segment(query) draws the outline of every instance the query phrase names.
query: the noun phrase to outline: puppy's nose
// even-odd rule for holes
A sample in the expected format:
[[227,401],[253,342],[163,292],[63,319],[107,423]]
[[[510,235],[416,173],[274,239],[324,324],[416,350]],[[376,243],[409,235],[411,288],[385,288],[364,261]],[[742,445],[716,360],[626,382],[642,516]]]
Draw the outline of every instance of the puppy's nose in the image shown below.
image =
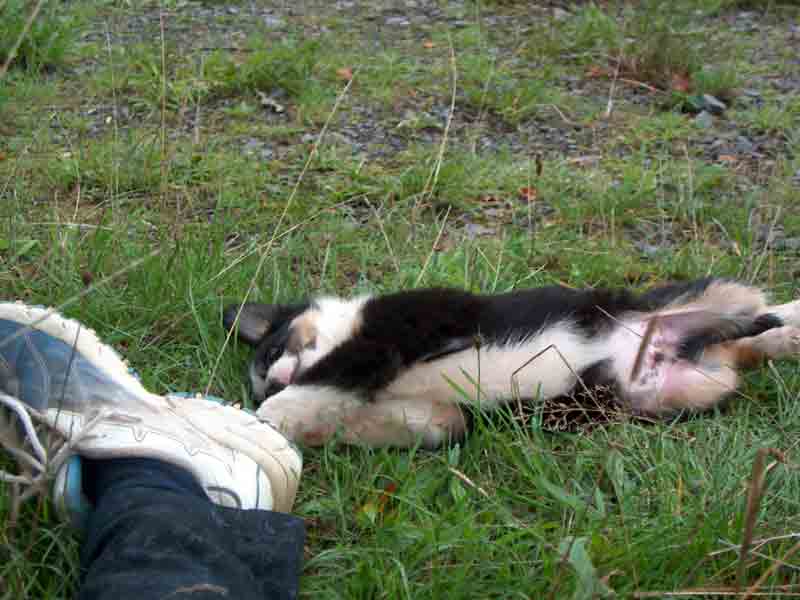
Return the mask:
[[271,366],[269,373],[269,379],[278,383],[284,386],[291,384],[294,379],[298,366],[298,360],[295,358],[291,359],[285,358]]

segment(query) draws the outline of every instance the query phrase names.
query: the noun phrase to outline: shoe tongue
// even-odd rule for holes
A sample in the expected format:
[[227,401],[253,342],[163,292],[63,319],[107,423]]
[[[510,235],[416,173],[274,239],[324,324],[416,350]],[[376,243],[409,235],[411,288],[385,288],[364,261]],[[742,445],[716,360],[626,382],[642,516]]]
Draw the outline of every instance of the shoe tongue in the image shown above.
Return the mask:
[[25,325],[0,318],[0,389],[41,413],[54,408],[83,412],[103,407],[142,407],[140,401],[130,402],[131,397],[136,395],[137,391],[128,389],[90,361],[72,344],[39,330],[32,330]]
[[[36,410],[43,411],[48,408],[52,371],[60,365],[52,365],[46,354],[59,347],[69,348],[65,343],[42,332],[30,329],[23,324],[6,320],[0,320],[0,363],[4,366],[0,371],[0,389],[22,401]],[[70,359],[67,353],[63,361]]]
[[43,367],[41,358],[28,337],[35,331],[25,331],[25,326],[13,321],[0,320],[0,391],[16,398],[37,409],[46,408],[47,404],[46,398],[41,398],[39,402],[31,403],[36,395],[30,393],[34,389],[42,389],[46,384],[46,371]]

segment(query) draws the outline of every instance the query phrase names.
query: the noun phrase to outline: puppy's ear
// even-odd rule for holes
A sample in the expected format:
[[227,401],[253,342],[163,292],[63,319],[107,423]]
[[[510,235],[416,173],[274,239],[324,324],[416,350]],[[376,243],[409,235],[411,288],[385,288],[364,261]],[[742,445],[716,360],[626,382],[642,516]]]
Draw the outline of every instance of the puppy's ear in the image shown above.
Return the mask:
[[[275,319],[278,307],[274,305],[255,303],[245,303],[244,305],[236,304],[228,306],[223,313],[223,324],[227,332],[232,329],[236,320],[237,314],[239,314],[238,327],[238,337],[243,341],[251,345],[256,346],[267,332]],[[241,306],[241,314],[238,313]]]

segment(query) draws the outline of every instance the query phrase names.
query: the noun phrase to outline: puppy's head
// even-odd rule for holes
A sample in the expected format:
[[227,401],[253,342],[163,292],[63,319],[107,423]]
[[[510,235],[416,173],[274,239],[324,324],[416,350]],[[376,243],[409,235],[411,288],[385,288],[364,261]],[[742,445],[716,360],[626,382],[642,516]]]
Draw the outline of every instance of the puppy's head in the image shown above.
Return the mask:
[[332,298],[323,298],[313,303],[293,306],[286,306],[251,303],[230,306],[225,310],[223,319],[225,328],[229,330],[236,326],[238,317],[238,338],[255,347],[255,354],[249,368],[249,374],[254,402],[260,403],[292,383],[312,366],[355,332],[360,322],[361,301],[344,301]]

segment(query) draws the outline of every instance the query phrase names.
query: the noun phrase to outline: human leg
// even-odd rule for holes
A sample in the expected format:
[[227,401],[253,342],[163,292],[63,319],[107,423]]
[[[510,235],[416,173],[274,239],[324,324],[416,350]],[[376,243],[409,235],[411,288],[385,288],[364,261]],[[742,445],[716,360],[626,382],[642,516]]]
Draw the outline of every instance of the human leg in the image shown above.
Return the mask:
[[81,554],[83,573],[80,591],[80,600],[98,600],[112,597],[116,600],[169,597],[257,599],[287,599],[296,597],[304,540],[303,520],[291,515],[269,511],[232,509],[212,504],[190,472],[163,461],[139,458],[84,460],[82,469],[87,499],[95,506],[88,521]]

